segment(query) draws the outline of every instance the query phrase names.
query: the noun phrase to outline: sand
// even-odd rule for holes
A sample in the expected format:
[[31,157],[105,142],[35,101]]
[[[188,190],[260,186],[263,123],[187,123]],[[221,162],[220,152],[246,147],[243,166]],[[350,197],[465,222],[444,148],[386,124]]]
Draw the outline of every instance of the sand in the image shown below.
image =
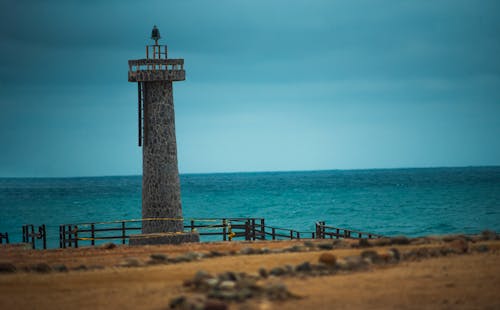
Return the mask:
[[[124,258],[133,257],[142,262],[148,261],[150,253],[163,253],[172,256],[190,251],[207,252],[211,250],[222,251],[237,251],[243,247],[268,248],[281,248],[302,244],[302,241],[269,242],[234,242],[172,246],[119,247],[112,249],[90,248],[38,251],[10,248],[0,248],[0,261],[10,261],[21,267],[43,262],[53,265],[63,263],[71,268],[83,264],[105,266],[102,270],[79,271],[43,274],[31,272],[19,272],[12,274],[0,274],[0,309],[166,309],[172,297],[189,292],[182,284],[184,280],[191,278],[197,270],[219,273],[227,270],[254,273],[261,267],[269,268],[286,265],[296,265],[305,261],[316,262],[323,251],[253,255],[228,256],[204,259],[194,262],[128,268],[116,267]],[[280,278],[293,293],[300,295],[303,299],[278,302],[263,300],[252,300],[241,304],[231,303],[231,309],[450,309],[500,309],[500,241],[489,241],[490,252],[474,253],[426,259],[413,262],[402,262],[393,266],[374,267],[367,271],[308,278],[288,277]],[[359,254],[362,249],[338,249],[326,251],[340,257]],[[402,250],[417,246],[398,246]],[[374,250],[385,251],[380,246]]]

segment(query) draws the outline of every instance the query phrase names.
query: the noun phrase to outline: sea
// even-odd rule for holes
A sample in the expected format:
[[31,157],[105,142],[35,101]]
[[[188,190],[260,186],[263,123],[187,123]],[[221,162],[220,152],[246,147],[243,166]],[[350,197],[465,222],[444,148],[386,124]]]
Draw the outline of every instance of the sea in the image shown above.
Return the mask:
[[[475,234],[487,229],[500,231],[500,166],[488,167],[348,170],[239,173],[184,174],[180,175],[183,215],[187,222],[190,218],[217,218],[246,217],[265,218],[267,225],[305,231],[313,231],[317,221],[324,221],[329,225],[390,236],[397,235],[413,236],[462,233]],[[59,224],[98,222],[134,219],[141,219],[141,176],[106,176],[100,177],[57,178],[0,178],[0,233],[8,232],[11,244],[22,240],[22,224],[47,225],[48,248],[59,247]],[[210,238],[203,241],[214,241]]]

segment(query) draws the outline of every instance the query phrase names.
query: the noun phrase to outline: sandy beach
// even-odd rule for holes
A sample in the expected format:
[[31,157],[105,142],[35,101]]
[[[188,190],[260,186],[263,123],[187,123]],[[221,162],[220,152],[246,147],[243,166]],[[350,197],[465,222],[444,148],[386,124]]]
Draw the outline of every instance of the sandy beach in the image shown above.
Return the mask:
[[[0,274],[0,309],[104,309],[167,309],[172,298],[182,295],[193,296],[200,295],[182,284],[200,270],[215,274],[231,271],[257,275],[260,268],[271,269],[282,266],[296,266],[305,262],[316,264],[323,253],[333,254],[338,261],[345,257],[360,255],[367,248],[359,248],[356,241],[342,242],[342,248],[317,248],[321,244],[332,241],[309,241],[306,248],[303,240],[273,242],[269,241],[212,243],[132,247],[126,246],[37,251],[16,247],[3,247],[0,251],[0,262],[10,262],[17,268],[16,272]],[[321,276],[287,275],[270,277],[268,281],[280,281],[294,294],[301,298],[280,301],[263,298],[250,298],[242,302],[226,302],[230,309],[391,309],[499,309],[500,297],[497,292],[500,285],[500,241],[488,241],[468,242],[466,252],[437,257],[407,259],[395,264],[372,264],[367,268]],[[400,253],[419,253],[418,249],[457,247],[452,243],[440,241],[427,244],[392,245],[368,247],[371,252],[384,253],[396,247]],[[200,257],[184,262],[153,262],[150,256],[172,258],[181,257],[187,254],[198,253]],[[51,270],[35,269],[37,265],[50,266]],[[68,268],[67,272],[55,271],[63,264]],[[265,249],[266,254],[259,253],[260,249]]]

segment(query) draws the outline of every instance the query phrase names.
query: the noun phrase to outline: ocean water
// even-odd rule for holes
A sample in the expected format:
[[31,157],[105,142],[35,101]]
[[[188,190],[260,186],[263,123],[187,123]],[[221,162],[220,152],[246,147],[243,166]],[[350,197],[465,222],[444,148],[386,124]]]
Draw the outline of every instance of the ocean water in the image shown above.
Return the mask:
[[[464,233],[477,233],[485,229],[500,230],[500,167],[470,167],[464,168],[396,169],[249,173],[194,174],[180,175],[184,218],[231,217],[252,217],[265,218],[267,224],[304,231],[314,231],[314,222],[322,220],[330,225],[388,235],[402,235],[415,236],[433,234]],[[21,242],[22,224],[47,225],[49,247],[58,247],[58,225],[66,223],[94,222],[141,218],[141,176],[120,176],[114,177],[71,178],[0,178],[0,232],[9,232],[11,242]]]

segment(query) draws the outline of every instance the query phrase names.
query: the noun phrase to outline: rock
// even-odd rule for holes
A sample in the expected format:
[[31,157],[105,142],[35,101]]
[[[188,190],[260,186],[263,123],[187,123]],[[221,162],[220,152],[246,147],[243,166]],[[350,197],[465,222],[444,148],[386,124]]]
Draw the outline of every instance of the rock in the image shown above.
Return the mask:
[[401,258],[401,255],[398,249],[396,248],[390,248],[388,252],[389,256],[391,256],[391,260],[396,261],[394,262],[399,262]]
[[224,290],[234,290],[236,286],[236,282],[232,281],[225,280],[227,281],[221,281],[218,287],[219,289]]
[[104,266],[100,265],[90,265],[89,267],[88,265],[88,270],[101,270],[105,268]]
[[454,239],[453,241],[449,242],[448,247],[449,247],[455,251],[460,254],[466,253],[468,251],[469,247],[468,243],[466,240],[462,239]]
[[36,264],[31,266],[30,269],[31,270],[35,272],[44,273],[48,273],[52,271],[52,268],[46,263],[38,263]]
[[362,238],[360,239],[359,239],[358,243],[359,247],[363,248],[366,247],[370,247],[371,245],[371,243],[367,240],[369,239]]
[[129,258],[125,258],[120,265],[120,267],[139,267],[141,265],[140,261],[136,258],[131,257]]
[[381,238],[373,239],[373,241],[372,241],[374,246],[384,246],[391,245],[392,242],[391,239],[384,237]]
[[314,242],[310,241],[304,241],[304,243],[303,243],[305,247],[312,248],[316,247],[315,246]]
[[269,277],[268,276],[267,270],[264,268],[260,268],[258,271],[260,277],[265,278]]
[[391,243],[391,244],[400,245],[406,245],[410,244],[410,240],[405,236],[397,236],[390,239]]
[[255,254],[256,252],[253,248],[249,247],[245,247],[243,248],[238,252],[243,255],[248,255]]
[[0,273],[12,273],[16,272],[17,269],[14,264],[13,264],[9,262],[0,262]]
[[86,265],[80,264],[82,265],[78,265],[77,267],[72,268],[72,270],[77,271],[84,271],[88,269]]
[[365,267],[366,267],[367,263],[365,262],[361,256],[348,256],[341,260],[336,264],[339,269],[352,271],[361,269]]
[[473,248],[473,250],[480,253],[484,253],[489,251],[489,247],[486,245],[482,244],[480,245],[479,245]]
[[302,252],[306,249],[303,247],[298,245],[294,245],[294,246],[287,248],[284,249],[285,252]]
[[343,239],[335,239],[333,242],[334,249],[335,248],[346,248],[350,247],[350,243]]
[[191,280],[193,285],[198,288],[205,284],[207,279],[211,279],[215,277],[212,275],[202,270],[200,270],[196,272],[192,280]]
[[336,256],[330,253],[322,253],[319,257],[319,262],[329,266],[335,266],[336,262]]
[[483,240],[495,240],[497,239],[497,235],[496,235],[495,231],[489,230],[485,230],[481,232],[482,241]]
[[312,268],[310,263],[309,262],[305,262],[301,264],[300,264],[295,267],[295,271],[298,272],[303,272],[308,273],[312,271]]
[[446,235],[442,237],[442,240],[446,242],[450,242],[455,240],[458,239],[465,239],[465,236],[464,235],[460,235],[454,234],[456,235]]
[[266,247],[260,249],[260,254],[268,254],[270,253],[270,249]]
[[292,297],[296,297],[296,296],[290,293],[287,288],[283,283],[272,283],[265,288],[264,292],[265,296],[271,300],[285,300]]
[[209,256],[210,255],[213,257],[219,257],[227,255],[221,252],[212,250],[212,251],[209,252]]
[[239,277],[237,274],[231,271],[228,271],[218,275],[219,280],[222,281],[238,281]]
[[150,257],[153,261],[162,262],[167,262],[168,258],[168,256],[164,254],[158,253],[154,253],[150,255]]
[[269,273],[272,275],[277,276],[281,276],[286,274],[286,270],[284,268],[280,267],[276,267],[272,269],[271,269]]
[[425,238],[420,237],[418,238],[411,239],[410,244],[413,245],[420,245],[429,244],[430,242],[431,241]]
[[372,250],[366,250],[361,253],[361,257],[370,263],[377,264],[381,263],[382,261],[382,260],[377,252]]
[[229,309],[228,305],[225,303],[221,301],[214,299],[207,299],[204,305],[204,310],[225,310]]
[[109,242],[105,243],[100,246],[100,248],[105,249],[113,249],[117,247],[117,245],[113,243]]
[[329,250],[333,249],[333,243],[331,242],[323,242],[318,244],[318,248],[324,250]]
[[176,297],[171,300],[169,305],[170,309],[187,310],[201,310],[205,309],[206,298],[203,296],[188,296],[190,297],[182,296],[178,296],[180,297]]
[[60,264],[52,266],[52,268],[54,271],[61,272],[68,272],[68,269],[66,265],[62,264]]

